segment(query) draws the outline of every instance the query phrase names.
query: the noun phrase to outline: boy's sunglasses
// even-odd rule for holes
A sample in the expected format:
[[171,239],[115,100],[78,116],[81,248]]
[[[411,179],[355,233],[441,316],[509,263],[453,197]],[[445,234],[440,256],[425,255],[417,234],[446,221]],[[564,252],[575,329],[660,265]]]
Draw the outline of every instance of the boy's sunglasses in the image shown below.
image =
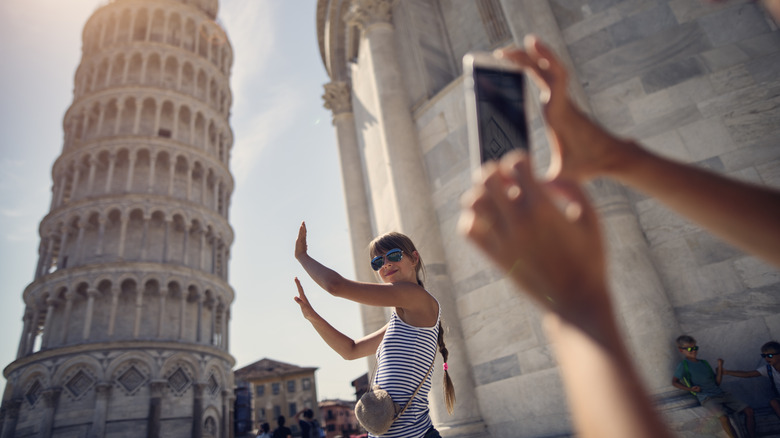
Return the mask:
[[761,356],[763,358],[772,358],[778,353],[762,353]]
[[397,262],[401,261],[403,257],[403,251],[397,248],[389,251],[383,256],[382,255],[374,257],[371,261],[371,266],[374,271],[378,271],[385,263],[386,260],[392,262]]
[[699,346],[695,346],[691,347],[680,347],[680,350],[684,350],[689,352],[696,351],[699,349]]

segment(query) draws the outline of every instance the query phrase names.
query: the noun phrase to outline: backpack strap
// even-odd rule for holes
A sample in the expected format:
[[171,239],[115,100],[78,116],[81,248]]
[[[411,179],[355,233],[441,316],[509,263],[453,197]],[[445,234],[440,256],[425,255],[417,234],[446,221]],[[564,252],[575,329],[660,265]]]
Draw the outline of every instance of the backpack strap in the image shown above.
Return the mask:
[[[682,363],[683,365],[683,376],[682,380],[685,385],[689,388],[691,388],[692,387],[691,374],[689,370],[688,364],[687,360],[683,359]],[[696,392],[692,391],[688,391],[693,395],[696,396]]]
[[[683,364],[683,378],[682,380],[685,385],[690,388],[694,386],[692,380],[691,374],[688,365],[688,361],[684,358],[682,362]],[[716,376],[711,366],[707,361],[702,359],[703,360],[699,360],[704,363],[710,371],[712,377]],[[690,391],[691,394],[696,395],[698,394],[693,391]]]
[[767,373],[774,395],[776,398],[780,397],[780,394],[779,394],[776,386],[775,383],[773,375],[773,368],[770,364],[766,364],[767,369]]

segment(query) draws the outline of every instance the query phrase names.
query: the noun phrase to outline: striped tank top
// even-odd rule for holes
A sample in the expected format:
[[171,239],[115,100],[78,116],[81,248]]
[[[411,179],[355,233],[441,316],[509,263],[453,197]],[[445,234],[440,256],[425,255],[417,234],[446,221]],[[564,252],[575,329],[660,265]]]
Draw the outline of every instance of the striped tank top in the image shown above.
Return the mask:
[[[375,383],[388,392],[393,400],[403,408],[429,370],[437,352],[439,327],[440,309],[436,324],[432,327],[415,327],[406,323],[393,311],[384,337],[377,351],[377,368]],[[393,424],[386,434],[380,436],[383,438],[422,438],[432,425],[429,414],[428,395],[431,388],[432,371],[417,393],[414,399],[404,412]],[[370,438],[376,436],[369,433]]]

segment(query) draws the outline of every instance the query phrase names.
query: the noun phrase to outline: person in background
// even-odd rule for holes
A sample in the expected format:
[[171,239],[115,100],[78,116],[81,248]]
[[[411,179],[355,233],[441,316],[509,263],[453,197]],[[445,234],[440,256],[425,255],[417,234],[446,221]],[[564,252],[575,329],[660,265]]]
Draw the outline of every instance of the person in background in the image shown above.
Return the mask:
[[780,344],[776,341],[771,341],[764,344],[761,348],[761,355],[765,362],[764,366],[760,366],[756,370],[746,371],[728,370],[724,368],[722,373],[725,375],[743,378],[759,377],[763,377],[767,378],[768,385],[772,394],[769,403],[775,414],[780,418],[780,355]]
[[257,438],[272,438],[271,434],[270,433],[270,427],[269,423],[265,422],[260,426],[260,428],[256,437]]
[[272,438],[292,438],[292,434],[291,429],[285,426],[286,420],[284,416],[280,415],[277,420],[278,427],[273,431]]
[[676,340],[676,344],[679,351],[683,356],[683,360],[679,363],[675,370],[672,384],[675,388],[690,391],[707,411],[717,417],[728,436],[732,438],[737,438],[737,434],[730,422],[727,409],[738,413],[745,413],[747,430],[750,438],[755,438],[755,422],[754,413],[751,407],[731,394],[720,388],[723,372],[723,359],[718,359],[716,372],[707,361],[698,359],[698,347],[694,338],[687,335],[681,335]]

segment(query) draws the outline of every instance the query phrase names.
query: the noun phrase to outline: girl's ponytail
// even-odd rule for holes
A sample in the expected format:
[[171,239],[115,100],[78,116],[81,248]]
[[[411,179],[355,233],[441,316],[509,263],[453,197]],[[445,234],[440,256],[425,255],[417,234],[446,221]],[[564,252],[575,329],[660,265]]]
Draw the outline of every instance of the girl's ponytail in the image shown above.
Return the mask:
[[448,358],[448,351],[445,344],[443,330],[441,322],[439,322],[438,342],[439,350],[443,358],[444,366],[443,364],[444,372],[443,384],[446,408],[449,414],[453,413],[456,400],[454,386],[448,372],[448,366],[447,362]]

